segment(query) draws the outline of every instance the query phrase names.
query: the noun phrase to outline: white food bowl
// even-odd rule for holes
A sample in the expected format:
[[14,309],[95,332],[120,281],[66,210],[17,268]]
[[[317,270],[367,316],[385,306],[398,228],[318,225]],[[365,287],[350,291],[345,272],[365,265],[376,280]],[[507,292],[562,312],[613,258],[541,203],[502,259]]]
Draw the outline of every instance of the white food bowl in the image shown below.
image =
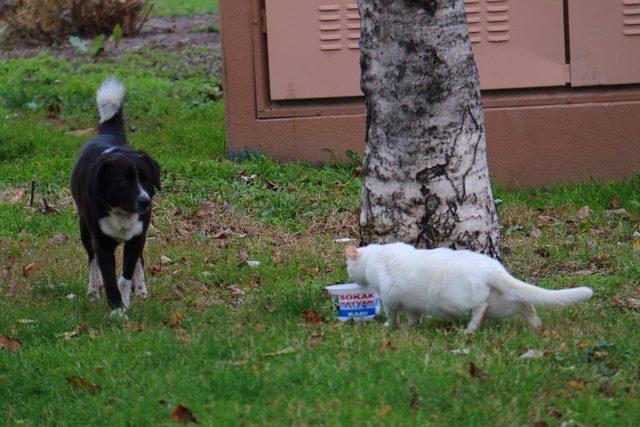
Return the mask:
[[325,288],[331,296],[333,302],[334,312],[337,319],[343,322],[353,319],[355,321],[364,321],[371,320],[376,316],[380,314],[381,306],[381,300],[378,294],[372,290],[354,283],[348,284],[340,284],[328,286]]

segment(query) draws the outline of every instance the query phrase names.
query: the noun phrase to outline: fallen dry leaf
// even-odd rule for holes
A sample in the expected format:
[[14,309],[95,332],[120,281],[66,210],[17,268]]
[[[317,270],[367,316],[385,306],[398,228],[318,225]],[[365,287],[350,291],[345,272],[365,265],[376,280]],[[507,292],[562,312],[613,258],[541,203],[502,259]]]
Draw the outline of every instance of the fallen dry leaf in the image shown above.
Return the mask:
[[84,378],[80,376],[72,376],[66,378],[67,382],[74,388],[82,390],[90,394],[95,394],[101,391],[101,387],[99,385],[93,384]]
[[548,426],[547,422],[543,421],[536,421],[532,424],[533,426],[534,427],[548,427]]
[[23,267],[23,276],[25,277],[29,277],[32,275],[36,268],[36,263],[34,262],[32,262]]
[[589,269],[584,269],[586,270],[582,270],[576,271],[570,274],[581,276],[585,276],[594,274],[594,271]]
[[278,264],[282,262],[282,254],[280,249],[278,248],[274,248],[273,251],[273,259],[274,263]]
[[309,342],[310,346],[314,346],[320,343],[323,339],[324,334],[320,331],[316,332],[315,332],[310,335]]
[[254,373],[258,373],[262,371],[262,367],[256,364],[253,364],[251,367]]
[[296,350],[294,347],[290,346],[283,349],[274,352],[266,353],[262,354],[261,357],[271,357],[285,355],[290,354],[295,352]]
[[326,319],[315,312],[311,311],[305,311],[301,314],[305,322],[306,323],[310,324],[315,323],[323,323]]
[[391,405],[387,405],[380,409],[379,413],[378,413],[380,417],[385,417],[390,413],[392,412],[392,407]]
[[244,264],[248,259],[248,253],[246,250],[242,249],[241,249],[239,250],[238,251],[238,263],[240,264]]
[[583,348],[586,347],[586,343],[582,341],[581,341],[577,343],[577,347],[579,348]]
[[22,348],[22,343],[18,340],[7,336],[3,334],[0,334],[0,347],[5,350],[9,350],[16,351]]
[[85,326],[86,325],[81,323],[76,326],[73,330],[67,332],[63,332],[56,335],[62,337],[68,340],[74,339],[74,338],[78,337],[80,333]]
[[25,190],[20,190],[10,201],[11,204],[16,204],[20,202],[25,196],[26,194]]
[[464,349],[455,349],[451,350],[451,353],[457,355],[462,354],[466,355],[470,354],[470,350],[466,348],[462,348]]
[[171,313],[171,316],[173,320],[169,325],[172,329],[177,329],[180,327],[181,321],[183,317],[181,313],[175,311]]
[[531,236],[536,238],[540,238],[541,236],[541,230],[538,228],[533,228],[531,231]]
[[163,265],[167,265],[171,263],[173,261],[168,257],[163,255],[161,256],[160,257],[160,263]]
[[318,267],[313,267],[308,269],[309,274],[314,277],[318,275],[319,274],[319,270]]
[[490,375],[486,372],[477,366],[473,361],[469,361],[469,373],[471,377],[479,379],[483,381],[486,381],[490,379]]
[[584,205],[577,213],[577,218],[582,220],[585,219],[591,215],[591,209],[588,207],[590,206]]
[[621,198],[617,195],[613,197],[610,203],[610,207],[613,209],[619,209],[621,206]]
[[607,397],[613,397],[615,394],[615,390],[612,384],[610,383],[603,383],[598,387],[598,391],[603,394]]
[[396,351],[397,349],[396,345],[393,341],[389,340],[384,342],[383,343],[381,347],[384,350]]
[[519,359],[534,359],[541,358],[551,353],[550,351],[546,350],[529,349],[529,350],[520,356]]
[[569,380],[567,384],[569,387],[581,390],[585,388],[586,384],[582,381],[578,380]]
[[409,391],[411,395],[411,400],[409,406],[412,411],[417,411],[419,408],[419,393],[416,386],[412,384],[409,387]]
[[563,414],[563,412],[556,408],[551,406],[547,408],[547,413],[551,416],[555,417],[556,418],[562,418]]
[[69,131],[68,130],[67,135],[74,136],[87,136],[95,132],[95,128],[88,128],[86,129]]
[[171,413],[170,418],[174,421],[182,423],[198,423],[197,419],[190,409],[182,405],[177,405]]
[[58,233],[49,240],[49,243],[55,245],[60,245],[65,244],[68,240],[68,236],[64,233]]
[[230,291],[232,295],[236,297],[240,297],[245,295],[245,292],[237,285],[231,285],[226,288]]

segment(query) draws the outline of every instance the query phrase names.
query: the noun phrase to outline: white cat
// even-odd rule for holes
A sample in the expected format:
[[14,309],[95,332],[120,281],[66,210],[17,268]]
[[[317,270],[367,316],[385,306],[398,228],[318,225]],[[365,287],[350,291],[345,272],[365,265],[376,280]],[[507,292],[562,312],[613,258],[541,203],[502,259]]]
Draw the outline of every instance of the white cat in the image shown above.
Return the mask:
[[347,246],[345,251],[350,279],[363,286],[369,286],[380,294],[387,321],[386,326],[390,326],[397,322],[400,311],[404,312],[410,325],[418,324],[424,314],[440,317],[451,318],[472,315],[465,332],[471,333],[477,329],[485,317],[497,319],[520,315],[534,327],[540,326],[541,322],[534,307],[560,307],[589,299],[594,291],[586,287],[558,290],[549,290],[525,283],[511,276],[498,261],[485,255],[465,250],[453,250],[444,248],[421,250],[404,243],[394,243],[382,245],[374,244],[359,248]]

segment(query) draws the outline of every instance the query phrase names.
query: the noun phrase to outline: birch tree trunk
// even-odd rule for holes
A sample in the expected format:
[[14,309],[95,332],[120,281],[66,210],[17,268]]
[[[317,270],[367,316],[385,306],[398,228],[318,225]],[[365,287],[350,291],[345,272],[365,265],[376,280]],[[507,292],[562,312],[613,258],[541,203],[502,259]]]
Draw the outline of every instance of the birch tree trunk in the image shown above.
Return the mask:
[[364,164],[365,178],[360,222],[363,244],[401,241],[420,247],[438,247],[467,248],[495,257],[499,257],[499,235],[497,215],[490,185],[486,156],[486,136],[477,69],[473,57],[462,0],[359,0],[361,19],[361,86],[365,96],[367,113],[366,146]]

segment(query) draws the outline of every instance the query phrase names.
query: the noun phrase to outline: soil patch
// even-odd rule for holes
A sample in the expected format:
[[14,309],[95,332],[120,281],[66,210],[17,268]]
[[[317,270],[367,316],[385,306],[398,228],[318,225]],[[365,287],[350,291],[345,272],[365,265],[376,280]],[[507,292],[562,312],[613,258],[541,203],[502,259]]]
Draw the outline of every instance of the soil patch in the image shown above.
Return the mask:
[[[106,42],[105,51],[101,53],[99,57],[119,56],[128,52],[135,52],[147,49],[179,53],[185,49],[202,48],[207,48],[204,60],[211,60],[218,64],[215,68],[219,69],[219,59],[220,37],[217,30],[219,23],[218,14],[207,14],[203,15],[178,17],[151,17],[143,26],[139,34],[133,37],[124,38],[117,44],[110,41]],[[77,59],[86,60],[86,56],[79,54],[66,39],[60,43],[47,46],[31,44],[19,44],[3,45],[0,49],[0,57],[4,60],[15,58],[30,58],[43,54],[47,54],[71,60]]]

